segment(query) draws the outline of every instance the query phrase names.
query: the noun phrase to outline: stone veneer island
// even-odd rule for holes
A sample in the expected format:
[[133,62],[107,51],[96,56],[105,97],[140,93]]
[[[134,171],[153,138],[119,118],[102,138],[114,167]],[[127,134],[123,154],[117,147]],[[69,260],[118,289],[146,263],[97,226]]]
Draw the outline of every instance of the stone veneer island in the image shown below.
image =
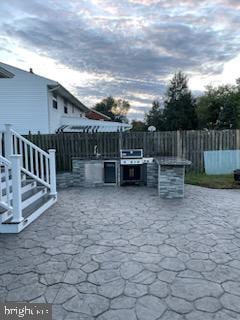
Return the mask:
[[184,185],[185,171],[185,167],[190,165],[191,163],[190,161],[179,158],[169,157],[160,157],[154,159],[158,167],[158,193],[161,198],[170,198],[168,199],[177,198],[184,198]]
[[[145,178],[144,183],[146,186],[158,189],[158,193],[161,198],[173,199],[174,198],[184,198],[184,189],[185,167],[191,165],[190,161],[175,157],[155,157],[153,161],[145,164]],[[116,186],[121,186],[120,167],[120,163],[119,159],[86,159],[72,158],[72,171],[57,175],[57,183],[59,188],[76,187],[102,187],[107,185],[104,181],[103,174],[104,162],[108,161],[116,163]]]

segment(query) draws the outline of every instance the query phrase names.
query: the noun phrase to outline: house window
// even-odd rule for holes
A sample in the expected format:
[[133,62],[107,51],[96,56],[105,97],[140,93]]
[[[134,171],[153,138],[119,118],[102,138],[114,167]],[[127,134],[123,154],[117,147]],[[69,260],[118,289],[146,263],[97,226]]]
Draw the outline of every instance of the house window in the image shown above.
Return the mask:
[[64,113],[67,114],[68,112],[68,103],[66,99],[64,97],[63,103],[64,101]]
[[54,94],[52,98],[52,105],[54,109],[58,109],[58,106],[57,95]]
[[74,106],[72,106],[72,113],[74,113]]

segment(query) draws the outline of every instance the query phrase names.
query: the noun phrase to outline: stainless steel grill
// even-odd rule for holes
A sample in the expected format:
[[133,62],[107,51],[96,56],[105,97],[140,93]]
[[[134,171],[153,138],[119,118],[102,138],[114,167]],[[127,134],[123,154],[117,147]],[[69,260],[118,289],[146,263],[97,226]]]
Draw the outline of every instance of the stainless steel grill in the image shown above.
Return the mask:
[[144,178],[146,170],[146,166],[144,164],[152,161],[154,159],[150,158],[144,158],[143,155],[143,149],[121,149],[120,152],[120,161],[121,167],[120,165],[121,177],[121,185],[136,184],[144,184]]
[[145,157],[143,157],[143,149],[121,149],[120,152],[120,161],[121,165],[138,165],[146,163],[149,163],[153,161],[153,158]]
[[121,149],[120,152],[120,157],[123,159],[140,158],[140,159],[143,158],[143,149]]

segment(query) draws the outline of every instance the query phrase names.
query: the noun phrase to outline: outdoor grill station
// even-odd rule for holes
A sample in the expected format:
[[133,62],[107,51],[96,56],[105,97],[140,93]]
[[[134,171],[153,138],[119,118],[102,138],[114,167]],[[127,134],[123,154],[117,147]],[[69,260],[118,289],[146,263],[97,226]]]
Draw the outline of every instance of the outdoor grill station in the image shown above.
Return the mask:
[[72,159],[72,172],[71,179],[73,186],[86,187],[109,186],[125,186],[136,185],[156,188],[158,191],[158,195],[162,198],[184,198],[184,187],[185,167],[190,165],[192,162],[176,157],[144,157],[143,149],[121,149],[120,154],[118,158],[101,158],[101,155],[97,151],[97,146],[94,150],[94,158],[89,159],[75,158]]
[[138,184],[146,184],[146,165],[147,163],[151,163],[153,162],[153,158],[144,158],[143,155],[143,149],[121,149],[120,152],[120,184],[121,186],[125,185]]

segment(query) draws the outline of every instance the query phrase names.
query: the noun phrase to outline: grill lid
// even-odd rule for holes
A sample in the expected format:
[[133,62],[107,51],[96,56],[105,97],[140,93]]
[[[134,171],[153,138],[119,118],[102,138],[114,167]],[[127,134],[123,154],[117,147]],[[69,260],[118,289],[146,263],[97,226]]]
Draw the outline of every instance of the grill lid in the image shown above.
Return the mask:
[[123,159],[143,158],[143,149],[121,149],[120,152],[120,157]]

